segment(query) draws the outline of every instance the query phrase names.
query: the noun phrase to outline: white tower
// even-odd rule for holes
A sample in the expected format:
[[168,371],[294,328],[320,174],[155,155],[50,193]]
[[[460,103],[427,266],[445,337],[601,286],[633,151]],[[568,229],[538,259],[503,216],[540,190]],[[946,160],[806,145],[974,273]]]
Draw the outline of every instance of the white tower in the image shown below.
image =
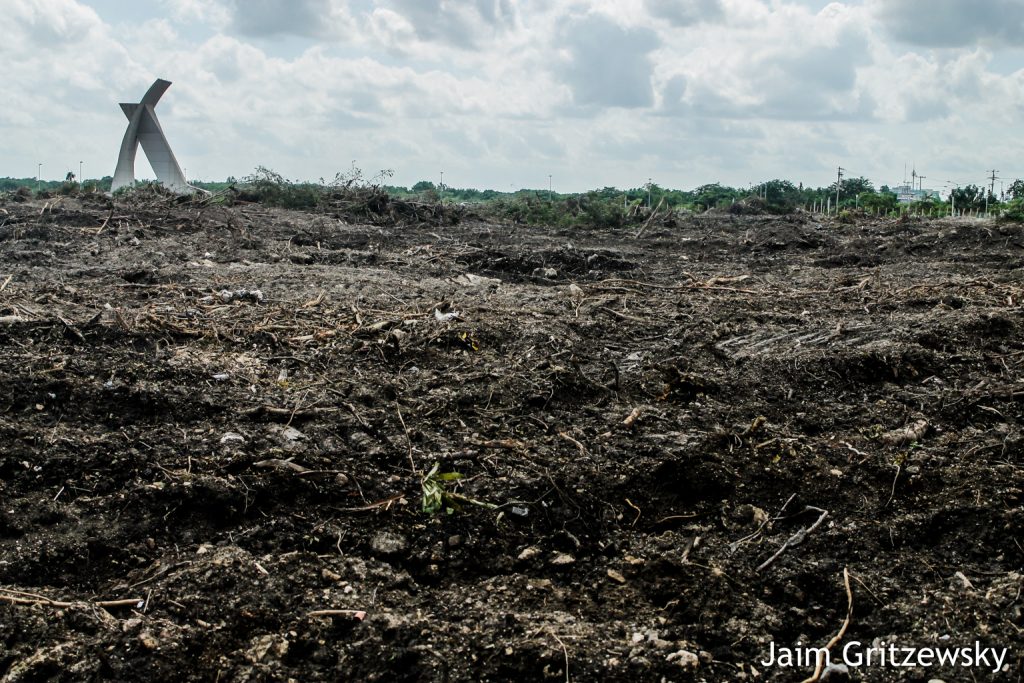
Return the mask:
[[158,179],[167,189],[181,193],[188,193],[191,189],[169,146],[154,109],[158,101],[171,84],[168,80],[157,79],[146,93],[140,103],[120,103],[121,107],[129,121],[122,143],[111,190],[115,191],[122,187],[134,185],[135,179],[134,167],[137,150],[140,143]]

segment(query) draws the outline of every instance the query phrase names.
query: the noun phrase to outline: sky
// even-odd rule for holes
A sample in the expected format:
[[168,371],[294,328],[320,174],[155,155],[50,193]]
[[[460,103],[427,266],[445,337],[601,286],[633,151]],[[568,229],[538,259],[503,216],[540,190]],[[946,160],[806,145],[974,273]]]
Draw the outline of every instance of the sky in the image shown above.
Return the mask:
[[[117,103],[138,101],[156,77],[173,81],[155,111],[188,179],[241,178],[263,165],[295,180],[331,179],[356,167],[369,179],[384,169],[394,171],[389,183],[408,186],[423,178],[451,186],[500,189],[547,188],[568,193],[607,186],[638,187],[649,181],[682,190],[713,182],[742,187],[778,177],[816,187],[833,183],[839,166],[880,186],[899,184],[912,169],[923,175],[925,188],[983,182],[994,168],[1005,185],[1024,175],[1024,0],[849,0],[829,3],[816,0],[59,0],[3,0],[0,47],[0,176],[35,177],[58,179],[82,166],[86,178],[112,175],[127,121]],[[139,177],[154,176],[141,152],[136,166]]]

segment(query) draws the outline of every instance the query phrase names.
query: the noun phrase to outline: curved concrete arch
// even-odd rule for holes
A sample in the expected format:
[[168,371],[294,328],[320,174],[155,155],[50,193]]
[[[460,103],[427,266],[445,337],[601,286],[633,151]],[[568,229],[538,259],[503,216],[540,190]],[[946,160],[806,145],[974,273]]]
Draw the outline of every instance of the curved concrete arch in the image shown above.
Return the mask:
[[155,106],[172,83],[158,78],[149,89],[139,103],[121,103],[120,105],[129,122],[122,142],[112,185],[112,192],[135,183],[135,160],[140,143],[159,181],[170,190],[177,192],[189,192],[190,188],[167,141],[155,112]]

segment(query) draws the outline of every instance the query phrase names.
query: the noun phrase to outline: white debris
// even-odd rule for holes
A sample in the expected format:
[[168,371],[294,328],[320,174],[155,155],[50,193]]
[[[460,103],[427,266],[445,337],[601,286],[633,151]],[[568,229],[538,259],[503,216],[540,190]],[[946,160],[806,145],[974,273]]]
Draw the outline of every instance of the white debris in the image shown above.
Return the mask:
[[698,655],[692,652],[685,650],[680,650],[667,656],[667,661],[671,662],[675,662],[684,669],[694,669],[699,667],[700,663]]
[[440,323],[446,323],[459,318],[460,314],[458,311],[450,311],[442,313],[440,310],[435,308],[433,313],[436,321]]
[[920,419],[909,425],[882,434],[880,438],[882,442],[894,446],[898,446],[920,441],[927,432],[929,426],[926,420]]
[[576,558],[569,554],[561,552],[556,552],[549,560],[549,564],[556,566],[565,566],[573,564],[576,562]]
[[222,444],[233,442],[239,442],[243,443],[246,441],[242,435],[235,432],[227,432],[221,437],[220,442]]
[[469,287],[497,286],[501,284],[501,280],[467,273],[460,275],[452,280],[454,283]]
[[280,434],[282,438],[286,439],[288,441],[297,441],[306,439],[306,436],[298,430],[289,426],[281,430]]
[[533,546],[529,546],[520,553],[517,558],[520,561],[529,561],[541,553],[540,549]]
[[257,289],[250,290],[244,288],[233,290],[224,289],[217,292],[215,296],[205,296],[199,300],[204,303],[211,303],[219,299],[221,303],[230,303],[234,301],[246,301],[254,303],[262,303],[265,298],[261,290]]

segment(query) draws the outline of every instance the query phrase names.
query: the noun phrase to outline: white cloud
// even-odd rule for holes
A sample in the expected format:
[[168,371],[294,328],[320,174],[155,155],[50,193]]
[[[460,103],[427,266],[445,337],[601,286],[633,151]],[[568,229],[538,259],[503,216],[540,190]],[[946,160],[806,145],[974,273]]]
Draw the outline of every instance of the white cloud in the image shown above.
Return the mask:
[[403,24],[416,38],[425,42],[438,43],[465,49],[473,48],[503,29],[515,24],[516,13],[512,0],[474,0],[468,1],[442,0],[377,0],[378,9],[400,16],[405,20]]
[[231,29],[241,35],[260,38],[289,35],[329,40],[340,40],[350,33],[354,27],[352,18],[345,3],[334,0],[291,0],[284,2],[277,0],[226,0],[226,7],[229,12]]
[[229,8],[213,0],[159,0],[174,20],[186,22],[199,22],[207,24],[218,30],[223,29],[231,22],[231,13]]
[[913,44],[937,48],[970,47],[979,43],[1024,46],[1024,3],[1019,0],[987,0],[983,2],[965,2],[961,0],[874,0],[873,4],[879,20],[896,39]]
[[579,106],[618,107],[649,107],[653,102],[651,80],[654,67],[648,55],[659,45],[656,33],[649,29],[623,27],[602,14],[589,14],[580,17],[573,17],[565,21],[558,35],[558,41],[563,50],[556,71],[572,91],[573,102]]
[[[174,82],[158,109],[165,129],[188,174],[209,178],[244,175],[261,163],[292,177],[329,177],[355,160],[363,169],[395,168],[398,182],[409,184],[445,169],[445,181],[464,186],[542,186],[551,172],[562,189],[641,184],[648,177],[677,188],[715,181],[740,184],[781,176],[811,184],[828,184],[838,163],[881,184],[901,174],[903,159],[936,168],[934,177],[971,167],[1013,169],[1024,104],[1024,72],[998,73],[992,64],[1006,61],[1014,37],[978,12],[952,42],[944,28],[948,12],[908,33],[914,2],[836,2],[823,6],[798,0],[308,0],[294,3],[229,0],[160,0],[146,20],[120,23],[107,0],[8,0],[0,51],[9,67],[0,83],[0,174],[33,174],[39,161],[56,176],[82,158],[88,175],[110,174],[125,121],[116,102],[137,100],[157,75]],[[1019,1],[993,0],[1009,19]]]
[[664,19],[674,26],[689,26],[700,23],[717,21],[723,18],[724,12],[721,0],[644,0],[647,9],[651,15],[657,18]]
[[38,45],[64,45],[81,42],[101,28],[101,23],[96,13],[91,9],[71,0],[15,0],[4,7],[5,20],[14,24],[12,34],[16,37],[25,38]]

